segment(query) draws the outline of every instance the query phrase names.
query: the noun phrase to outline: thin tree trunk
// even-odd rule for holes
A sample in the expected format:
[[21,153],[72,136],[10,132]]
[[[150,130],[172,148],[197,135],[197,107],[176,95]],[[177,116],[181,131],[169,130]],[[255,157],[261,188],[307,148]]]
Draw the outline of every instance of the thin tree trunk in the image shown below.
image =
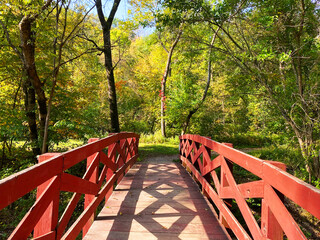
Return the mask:
[[165,108],[166,90],[166,83],[169,73],[172,60],[172,57],[174,49],[176,46],[182,34],[182,29],[179,29],[179,30],[178,34],[169,51],[168,54],[167,62],[165,70],[161,84],[161,127],[161,132],[163,137],[166,137],[166,133],[165,114]]

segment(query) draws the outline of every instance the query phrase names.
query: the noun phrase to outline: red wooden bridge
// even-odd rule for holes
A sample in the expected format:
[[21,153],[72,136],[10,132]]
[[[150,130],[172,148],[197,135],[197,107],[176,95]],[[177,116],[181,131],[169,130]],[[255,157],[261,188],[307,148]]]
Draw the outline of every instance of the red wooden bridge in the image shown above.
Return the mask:
[[[0,181],[0,209],[5,208],[23,196],[37,189],[36,201],[12,233],[9,239],[75,239],[81,237],[85,239],[229,239],[284,239],[307,239],[283,203],[284,198],[302,207],[316,218],[320,220],[320,190],[287,173],[284,163],[261,160],[232,148],[231,144],[222,144],[198,135],[184,135],[180,137],[180,163],[154,162],[153,161],[137,163],[139,135],[132,133],[118,133],[103,139],[90,139],[88,144],[64,153],[49,153],[40,156],[38,164]],[[235,168],[242,168],[256,176],[248,182],[240,183],[235,177],[237,172]],[[73,167],[82,161],[86,161],[86,171],[82,177],[71,174]],[[60,195],[63,191],[73,193],[66,208],[61,210]],[[250,208],[249,202],[253,199],[260,199],[260,210]],[[236,204],[242,216],[239,221],[231,210]],[[75,217],[75,210],[84,200],[83,213]],[[97,217],[96,213],[98,208],[102,209]]]

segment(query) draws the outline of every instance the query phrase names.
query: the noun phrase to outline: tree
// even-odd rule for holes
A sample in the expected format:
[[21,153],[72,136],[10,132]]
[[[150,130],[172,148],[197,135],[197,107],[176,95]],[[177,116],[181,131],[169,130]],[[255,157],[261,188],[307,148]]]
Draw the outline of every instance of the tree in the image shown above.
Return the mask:
[[[37,96],[37,103],[39,111],[40,127],[41,137],[43,135],[47,110],[46,99],[42,84],[38,75],[37,68],[35,64],[35,35],[32,29],[33,24],[39,16],[41,14],[49,7],[53,0],[48,0],[42,5],[37,3],[33,4],[26,4],[25,9],[26,14],[22,15],[19,25],[20,41],[21,51],[17,48],[11,39],[7,28],[3,21],[0,22],[6,35],[6,38],[10,46],[19,57],[22,63],[23,69],[23,88],[25,95],[25,107],[30,133],[30,137],[33,144],[33,151],[35,155],[39,154],[40,152],[35,111],[35,100]],[[9,16],[11,13],[10,4],[5,6]]]
[[112,50],[110,34],[112,23],[120,2],[120,0],[114,0],[113,5],[107,20],[105,18],[102,7],[101,0],[96,0],[96,7],[98,14],[99,20],[102,27],[103,33],[103,39],[104,43],[103,48],[99,48],[104,54],[104,60],[105,64],[106,74],[108,85],[108,95],[109,107],[111,122],[111,132],[120,132],[118,112],[116,92],[114,74],[114,69],[112,59]]
[[171,70],[171,65],[173,52],[178,42],[181,37],[182,33],[182,28],[179,28],[177,33],[171,45],[169,50],[167,50],[165,46],[162,43],[162,45],[167,53],[168,54],[167,59],[166,66],[163,77],[161,81],[161,88],[160,92],[161,100],[161,132],[163,137],[166,137],[166,129],[165,116],[166,88],[167,81],[169,74]]

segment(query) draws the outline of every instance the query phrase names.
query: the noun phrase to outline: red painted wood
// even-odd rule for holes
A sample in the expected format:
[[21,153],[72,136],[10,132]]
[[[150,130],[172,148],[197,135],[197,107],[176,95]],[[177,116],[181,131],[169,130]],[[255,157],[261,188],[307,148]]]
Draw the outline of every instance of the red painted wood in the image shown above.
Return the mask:
[[56,236],[56,232],[54,231],[52,231],[48,233],[38,237],[34,237],[33,240],[53,240],[57,238],[55,238]]
[[120,168],[117,171],[109,180],[106,184],[100,191],[96,197],[93,200],[87,207],[81,215],[74,223],[61,239],[66,240],[70,239],[75,239],[76,237],[79,233],[88,220],[95,210],[99,204],[105,197],[110,197],[106,195],[107,193],[111,195],[111,190],[113,187],[113,185],[117,179],[117,178],[123,174],[127,167],[131,162],[135,162],[138,156],[137,155],[133,157],[126,163]]
[[100,162],[107,166],[109,168],[113,171],[116,171],[117,167],[115,163],[109,158],[108,157],[104,152],[100,152]]
[[34,166],[12,175],[4,179],[0,180],[0,190],[1,194],[0,201],[0,209],[2,209],[34,189],[41,184],[50,179],[58,174],[62,171],[63,163],[63,156],[58,156],[46,162],[38,164]]
[[121,139],[128,138],[132,137],[139,138],[139,135],[132,133],[118,133],[120,134],[115,134],[97,141],[88,144],[69,151],[63,154],[64,156],[64,170],[68,169],[69,168],[83,160],[88,157],[100,151],[111,144],[121,140]]
[[266,184],[265,187],[265,200],[272,212],[275,217],[279,223],[289,239],[299,240],[300,239],[307,239],[302,232],[299,227],[290,214],[278,196],[272,188],[272,187]]
[[74,193],[64,212],[59,221],[57,232],[57,239],[60,239],[64,233],[65,230],[74,211],[75,207],[76,207],[79,200],[80,200],[81,194],[78,193]]
[[19,224],[9,237],[9,239],[15,239],[19,240],[23,239],[27,239],[42,215],[44,213],[51,202],[53,198],[59,191],[59,178],[55,177],[46,189],[42,194],[36,201],[29,211],[20,222]]
[[[57,231],[57,239],[59,239],[61,238],[70,219],[79,200],[80,200],[81,194],[78,193],[74,193],[69,203],[60,219],[59,224]],[[97,165],[99,161],[99,158],[95,158],[95,159],[91,164],[87,170],[83,177],[83,179],[88,180],[95,170]]]
[[296,203],[312,214],[317,218],[320,219],[320,190],[287,173],[272,165],[266,162],[263,166],[264,173],[263,175],[263,179],[272,186]]
[[[306,239],[281,201],[278,194],[283,194],[304,208],[316,217],[320,219],[320,190],[315,188],[285,172],[286,168],[285,164],[278,162],[261,160],[227,146],[198,135],[184,135],[180,137],[180,158],[186,167],[191,170],[193,174],[201,184],[208,188],[207,192],[227,221],[233,231],[239,233],[239,229],[226,210],[221,207],[221,202],[217,200],[214,192],[209,183],[213,181],[217,190],[220,198],[236,199],[237,203],[250,230],[255,238],[260,239],[264,238],[277,239],[282,239],[283,234],[282,228],[291,239]],[[225,158],[249,171],[261,178],[263,180],[254,182],[237,185],[232,175],[228,162],[221,160],[222,167],[221,170],[221,184],[214,169],[219,167],[220,164],[215,162],[218,158],[223,159]],[[200,144],[216,152],[221,155],[212,161],[203,163],[204,167],[202,171],[204,178],[198,173],[192,165],[195,161],[194,156],[194,150],[198,155],[196,146]],[[247,198],[262,198],[262,224],[261,229],[257,224],[245,200]],[[272,188],[272,187],[278,190],[277,194]],[[208,178],[209,172],[212,179]]]
[[214,182],[214,186],[215,186],[218,193],[220,196],[220,191],[221,187],[217,174],[215,171],[211,172],[210,174]]
[[[263,180],[258,180],[260,181],[251,182],[242,184],[238,184],[237,186],[243,198],[263,198],[264,196],[264,184],[265,184]],[[219,193],[220,198],[227,199],[225,198],[234,199],[235,197],[235,193],[233,192],[231,187],[224,187],[220,189],[220,195]]]
[[282,165],[277,162],[273,162],[273,164],[270,164],[270,161],[264,161],[249,155],[238,150],[234,149],[214,141],[207,138],[196,135],[191,135],[187,134],[180,137],[182,139],[187,139],[201,143],[227,158],[232,160],[236,164],[251,172],[259,177],[263,179],[293,201],[308,211],[320,220],[320,211],[318,204],[320,201],[320,190],[287,173],[274,165],[280,164],[278,166]]
[[[99,152],[92,155],[87,158],[87,168],[89,168],[91,164],[91,163],[96,162],[96,165],[94,170],[92,174],[89,179],[89,181],[93,183],[95,186],[97,191],[94,193],[97,194],[99,189],[98,189],[97,185],[99,172],[99,161],[94,161],[95,159],[99,157],[100,159],[100,150]],[[92,213],[92,214],[87,221],[87,222],[83,227],[82,232],[82,236],[84,237],[88,231],[92,224],[95,218],[95,212]],[[94,201],[95,196],[91,194],[85,194],[84,211],[90,205],[92,201]],[[98,138],[92,138],[87,142],[91,143],[95,142],[99,140]]]
[[91,202],[82,213],[80,216],[63,236],[61,239],[75,239],[91,217],[94,212],[99,204],[103,199],[110,188],[113,188],[113,184],[114,184],[116,179],[114,175],[102,189],[94,198]]
[[[115,170],[113,170],[109,168],[107,169],[106,182],[108,182],[111,178],[116,170],[117,170],[116,159],[116,143],[114,143],[108,147],[108,158],[110,159],[110,163],[111,161],[115,166]],[[105,200],[105,206],[107,203],[107,197]],[[113,188],[109,190],[112,192],[113,190]]]
[[[61,218],[57,228],[58,206],[59,195],[60,191],[71,191],[85,193],[92,195],[97,193],[102,184],[105,177],[110,178],[114,177],[115,179],[124,173],[128,167],[132,165],[138,157],[137,152],[139,135],[131,133],[119,133],[64,153],[59,156],[42,155],[39,159],[50,159],[0,181],[0,189],[1,193],[0,204],[0,210],[38,186],[38,197],[34,205],[13,232],[10,239],[26,239],[35,227],[34,239],[60,239],[80,198],[81,194],[75,192]],[[108,166],[105,166],[99,178],[98,184],[89,182],[90,178],[96,174],[99,158],[98,154],[105,148],[112,144],[114,151],[116,147],[121,140],[122,146],[120,154],[125,161],[131,155],[130,161],[122,167],[114,174],[112,170],[116,170],[115,158],[116,150],[109,160],[104,162]],[[91,164],[88,164],[88,169],[82,179],[63,172],[65,170],[92,155],[93,155]],[[111,194],[113,186],[108,191],[103,193]],[[80,220],[85,223],[88,219]],[[89,213],[93,215],[94,210]],[[54,179],[50,184],[50,179]]]
[[63,173],[61,177],[61,183],[62,183],[61,187],[61,191],[64,191],[73,192],[85,194],[94,195],[98,193],[99,189],[98,185],[94,183],[75,176],[65,173]]
[[244,240],[251,239],[244,229],[238,221],[234,216],[229,208],[213,189],[211,185],[205,180],[203,178],[201,175],[194,167],[185,157],[181,156],[180,155],[180,159],[187,165],[194,175],[203,186],[205,190],[207,193],[219,210],[223,215],[228,224],[236,236],[238,240]]
[[226,162],[227,161],[222,161],[223,172],[225,177],[227,181],[234,193],[237,204],[242,214],[243,218],[244,218],[249,229],[255,240],[256,239],[262,239],[263,236],[257,223],[251,211],[251,210],[243,197],[237,185],[229,168]]
[[[50,204],[45,212],[36,225],[34,229],[33,237],[36,238],[46,234],[52,231],[55,231],[58,221],[59,199],[60,198],[59,193],[58,191],[57,193],[53,198]],[[37,199],[41,198],[40,197],[49,185],[52,182],[53,178],[38,186],[37,191]],[[61,155],[60,153],[45,153],[47,154],[40,155],[38,158],[38,162],[41,163],[46,161],[50,159],[51,158]]]
[[263,236],[269,239],[276,240],[282,240],[283,238],[283,231],[277,220],[272,212],[265,199],[262,199],[261,218],[261,230],[263,234]]

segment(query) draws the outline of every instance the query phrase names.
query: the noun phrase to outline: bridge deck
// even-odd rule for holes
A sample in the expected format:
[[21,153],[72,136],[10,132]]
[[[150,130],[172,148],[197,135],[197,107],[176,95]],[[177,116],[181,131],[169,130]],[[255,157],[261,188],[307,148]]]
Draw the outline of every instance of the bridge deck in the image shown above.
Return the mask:
[[172,162],[160,162],[151,161],[144,163],[137,163],[125,176],[112,194],[107,203],[95,221],[84,239],[88,240],[109,239],[187,239],[229,239],[225,231],[220,224],[190,176],[180,164],[176,164]]

